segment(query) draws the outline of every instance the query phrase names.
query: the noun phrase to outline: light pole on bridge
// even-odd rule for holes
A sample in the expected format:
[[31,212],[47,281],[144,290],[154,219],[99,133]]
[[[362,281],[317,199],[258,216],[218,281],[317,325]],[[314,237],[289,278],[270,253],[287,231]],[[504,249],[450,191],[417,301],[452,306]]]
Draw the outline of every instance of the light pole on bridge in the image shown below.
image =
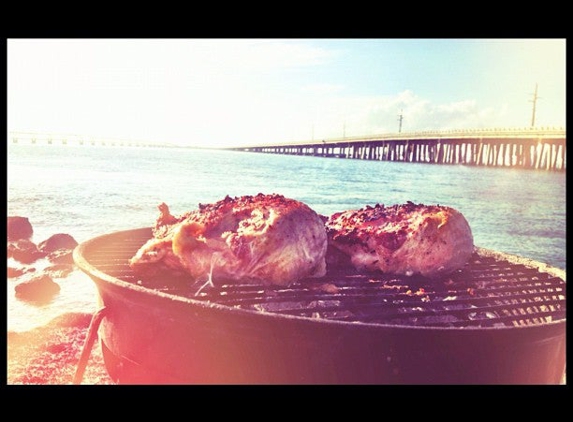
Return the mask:
[[529,101],[533,103],[531,126],[532,127],[536,126],[535,125],[536,104],[537,100],[537,99],[541,98],[537,96],[538,89],[538,85],[536,82],[535,91],[533,94],[533,99]]
[[401,133],[402,128],[403,114],[403,110],[401,110],[401,112],[398,117],[400,118],[398,118],[399,124],[399,131],[397,132]]

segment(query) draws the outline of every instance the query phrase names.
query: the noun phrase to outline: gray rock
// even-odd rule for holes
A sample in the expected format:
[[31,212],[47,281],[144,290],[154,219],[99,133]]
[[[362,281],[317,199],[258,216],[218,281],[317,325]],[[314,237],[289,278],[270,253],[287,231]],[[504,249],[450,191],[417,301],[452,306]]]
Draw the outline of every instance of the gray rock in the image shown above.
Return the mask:
[[43,302],[48,301],[56,294],[60,291],[60,286],[52,280],[52,278],[48,275],[43,274],[38,276],[35,276],[15,286],[15,294],[19,299],[37,302]]
[[51,236],[47,239],[43,241],[38,244],[38,249],[45,253],[49,253],[54,252],[60,249],[65,249],[72,250],[79,244],[71,235],[62,233],[58,233]]
[[23,267],[14,267],[8,266],[7,269],[7,277],[10,278],[15,278],[27,273],[36,271],[35,270],[35,268],[31,267],[21,266]]
[[27,239],[19,239],[19,240],[8,242],[7,251],[7,258],[13,257],[12,258],[17,261],[26,264],[32,263],[39,259],[43,258],[47,255],[39,250],[37,246],[31,241]]
[[19,216],[8,216],[7,221],[7,236],[8,240],[30,239],[33,234],[33,229],[31,224],[28,218]]

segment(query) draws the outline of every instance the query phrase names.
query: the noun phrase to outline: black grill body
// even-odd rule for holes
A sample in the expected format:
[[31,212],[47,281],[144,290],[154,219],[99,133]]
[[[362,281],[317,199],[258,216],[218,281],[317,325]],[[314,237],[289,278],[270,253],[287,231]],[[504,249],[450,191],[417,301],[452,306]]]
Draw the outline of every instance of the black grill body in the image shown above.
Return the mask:
[[128,261],[142,244],[151,237],[151,228],[143,228],[104,235],[79,245],[73,254],[77,264],[96,283],[101,303],[106,312],[98,331],[108,371],[119,383],[285,384],[558,384],[563,379],[565,368],[566,285],[564,272],[526,259],[479,248],[465,268],[441,280],[431,280],[420,277],[396,277],[378,273],[362,274],[346,269],[334,268],[322,279],[304,280],[287,288],[232,283],[201,287],[185,279],[163,278],[141,279],[130,270]]

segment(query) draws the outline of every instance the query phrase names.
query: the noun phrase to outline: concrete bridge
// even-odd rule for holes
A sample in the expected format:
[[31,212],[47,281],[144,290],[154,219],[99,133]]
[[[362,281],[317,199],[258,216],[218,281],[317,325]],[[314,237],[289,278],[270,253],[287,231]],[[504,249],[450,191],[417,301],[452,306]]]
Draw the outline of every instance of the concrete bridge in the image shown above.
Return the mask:
[[562,128],[527,128],[523,129],[497,128],[492,129],[437,131],[430,131],[338,138],[297,142],[233,147],[227,149],[250,152],[317,156],[368,160],[414,162],[436,164],[455,164],[476,166],[513,167],[559,171],[566,171],[566,131]]
[[123,139],[87,137],[75,134],[60,134],[48,133],[26,132],[10,132],[8,135],[8,140],[15,144],[22,143],[22,144],[55,145],[110,146],[143,147],[149,147],[164,148],[177,146],[173,144],[137,140],[129,140]]

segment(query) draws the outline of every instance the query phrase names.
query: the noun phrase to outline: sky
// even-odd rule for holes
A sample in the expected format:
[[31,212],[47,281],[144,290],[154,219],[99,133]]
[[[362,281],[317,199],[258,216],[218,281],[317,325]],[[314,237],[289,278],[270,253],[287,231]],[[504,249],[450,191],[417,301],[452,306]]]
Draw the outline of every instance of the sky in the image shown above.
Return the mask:
[[535,104],[535,127],[566,127],[566,39],[177,39],[88,39],[7,39],[7,104],[8,132],[31,132],[70,135],[95,139],[103,138],[206,147],[222,147],[329,139],[414,131],[498,128],[526,128],[531,126],[536,85],[538,98]]

